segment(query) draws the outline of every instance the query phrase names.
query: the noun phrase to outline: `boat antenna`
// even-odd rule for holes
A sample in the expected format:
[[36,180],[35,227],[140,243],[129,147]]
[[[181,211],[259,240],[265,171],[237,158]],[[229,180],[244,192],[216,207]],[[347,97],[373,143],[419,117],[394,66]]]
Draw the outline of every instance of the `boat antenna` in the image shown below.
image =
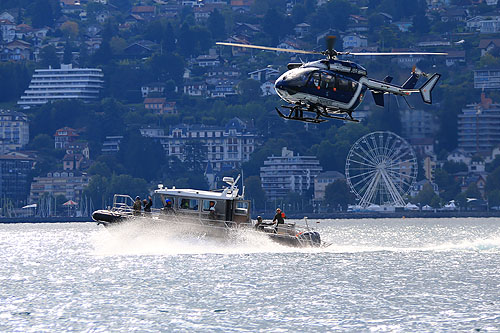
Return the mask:
[[304,217],[305,222],[306,224],[307,230],[310,230],[310,228],[308,224],[308,217]]
[[244,200],[245,192],[244,177],[244,172],[242,168],[241,172],[242,178],[241,176],[242,184],[242,197]]
[[239,181],[241,174],[238,175],[238,176],[231,186],[231,192],[233,192],[234,188],[238,187],[237,186],[237,182]]

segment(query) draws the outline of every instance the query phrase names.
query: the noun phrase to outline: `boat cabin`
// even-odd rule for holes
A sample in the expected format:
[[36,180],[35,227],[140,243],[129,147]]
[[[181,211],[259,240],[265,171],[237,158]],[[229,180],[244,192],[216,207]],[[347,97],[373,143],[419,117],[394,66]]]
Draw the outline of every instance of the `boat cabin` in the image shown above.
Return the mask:
[[204,221],[211,221],[232,222],[238,225],[243,224],[251,224],[250,211],[250,201],[244,199],[238,195],[238,190],[233,183],[229,184],[233,186],[217,191],[210,191],[187,189],[165,188],[159,184],[159,189],[155,190],[155,194],[161,196],[162,210],[165,213],[171,213],[188,217],[197,218]]

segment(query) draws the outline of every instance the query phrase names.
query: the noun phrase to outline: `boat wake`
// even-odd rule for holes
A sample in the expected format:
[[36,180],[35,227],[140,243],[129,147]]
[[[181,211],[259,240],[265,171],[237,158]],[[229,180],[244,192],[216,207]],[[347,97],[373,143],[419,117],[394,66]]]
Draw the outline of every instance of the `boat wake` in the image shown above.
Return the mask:
[[173,227],[166,224],[144,223],[125,223],[111,228],[101,229],[92,235],[91,240],[96,255],[168,255],[191,254],[229,254],[268,253],[314,251],[319,249],[302,249],[281,245],[273,241],[265,234],[251,230],[235,231],[220,237],[214,237],[206,234],[192,226]]
[[148,223],[126,223],[109,228],[100,229],[92,235],[91,241],[96,255],[170,255],[193,254],[238,254],[261,253],[289,253],[293,252],[308,253],[351,253],[374,252],[426,252],[467,251],[500,253],[500,236],[497,231],[490,235],[464,234],[457,238],[445,237],[438,235],[424,237],[420,234],[410,231],[396,228],[379,234],[362,232],[363,228],[352,228],[347,232],[330,227],[321,230],[323,240],[328,246],[317,248],[298,248],[281,245],[273,241],[265,234],[251,230],[242,230],[233,232],[216,237],[203,233],[191,226],[176,227],[166,224],[160,224],[149,221]]
[[342,253],[378,252],[420,252],[433,251],[438,252],[461,251],[490,252],[500,252],[500,237],[496,237],[475,239],[476,240],[463,240],[452,242],[450,241],[439,244],[414,244],[406,246],[386,246],[377,244],[349,245],[337,245],[333,244],[323,249],[323,252]]

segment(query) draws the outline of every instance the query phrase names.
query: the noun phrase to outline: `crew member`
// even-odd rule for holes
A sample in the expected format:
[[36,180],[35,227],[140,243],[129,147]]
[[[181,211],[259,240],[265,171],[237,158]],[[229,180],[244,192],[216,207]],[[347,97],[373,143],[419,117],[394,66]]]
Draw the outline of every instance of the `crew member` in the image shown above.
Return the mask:
[[272,222],[274,223],[276,222],[275,232],[277,232],[279,224],[284,224],[285,213],[280,210],[282,209],[278,208],[276,210],[276,214],[274,217]]
[[140,216],[141,214],[141,210],[142,204],[141,200],[139,196],[136,196],[135,201],[133,205],[133,214],[136,216]]
[[151,208],[153,204],[151,196],[148,196],[148,200],[144,199],[143,201],[144,207],[144,212],[146,213],[150,213],[148,214],[149,216],[151,212]]
[[263,220],[261,216],[257,216],[257,220],[255,226],[254,226],[256,230],[262,230],[264,226],[261,224],[263,224]]
[[209,219],[212,220],[216,220],[215,201],[210,201],[209,204]]
[[174,213],[172,200],[166,197],[165,204],[163,211],[165,214],[169,214]]

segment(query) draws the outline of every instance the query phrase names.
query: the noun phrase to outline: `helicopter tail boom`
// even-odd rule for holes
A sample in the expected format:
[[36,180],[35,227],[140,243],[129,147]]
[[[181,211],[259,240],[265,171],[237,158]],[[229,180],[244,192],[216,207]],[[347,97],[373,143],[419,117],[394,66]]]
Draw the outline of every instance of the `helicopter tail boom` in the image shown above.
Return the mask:
[[[410,95],[414,93],[420,93],[422,98],[425,103],[430,104],[432,103],[432,98],[431,93],[433,89],[437,83],[441,75],[437,73],[429,76],[431,77],[425,82],[421,88],[417,89],[413,88],[415,84],[411,83],[412,84],[407,84],[412,78],[412,77],[404,84],[401,86],[395,85],[385,81],[381,81],[372,79],[360,80],[363,84],[369,88],[372,92],[377,105],[383,106],[383,102],[377,102],[384,93],[389,93],[402,96],[406,96]],[[412,88],[407,88],[412,86]]]

